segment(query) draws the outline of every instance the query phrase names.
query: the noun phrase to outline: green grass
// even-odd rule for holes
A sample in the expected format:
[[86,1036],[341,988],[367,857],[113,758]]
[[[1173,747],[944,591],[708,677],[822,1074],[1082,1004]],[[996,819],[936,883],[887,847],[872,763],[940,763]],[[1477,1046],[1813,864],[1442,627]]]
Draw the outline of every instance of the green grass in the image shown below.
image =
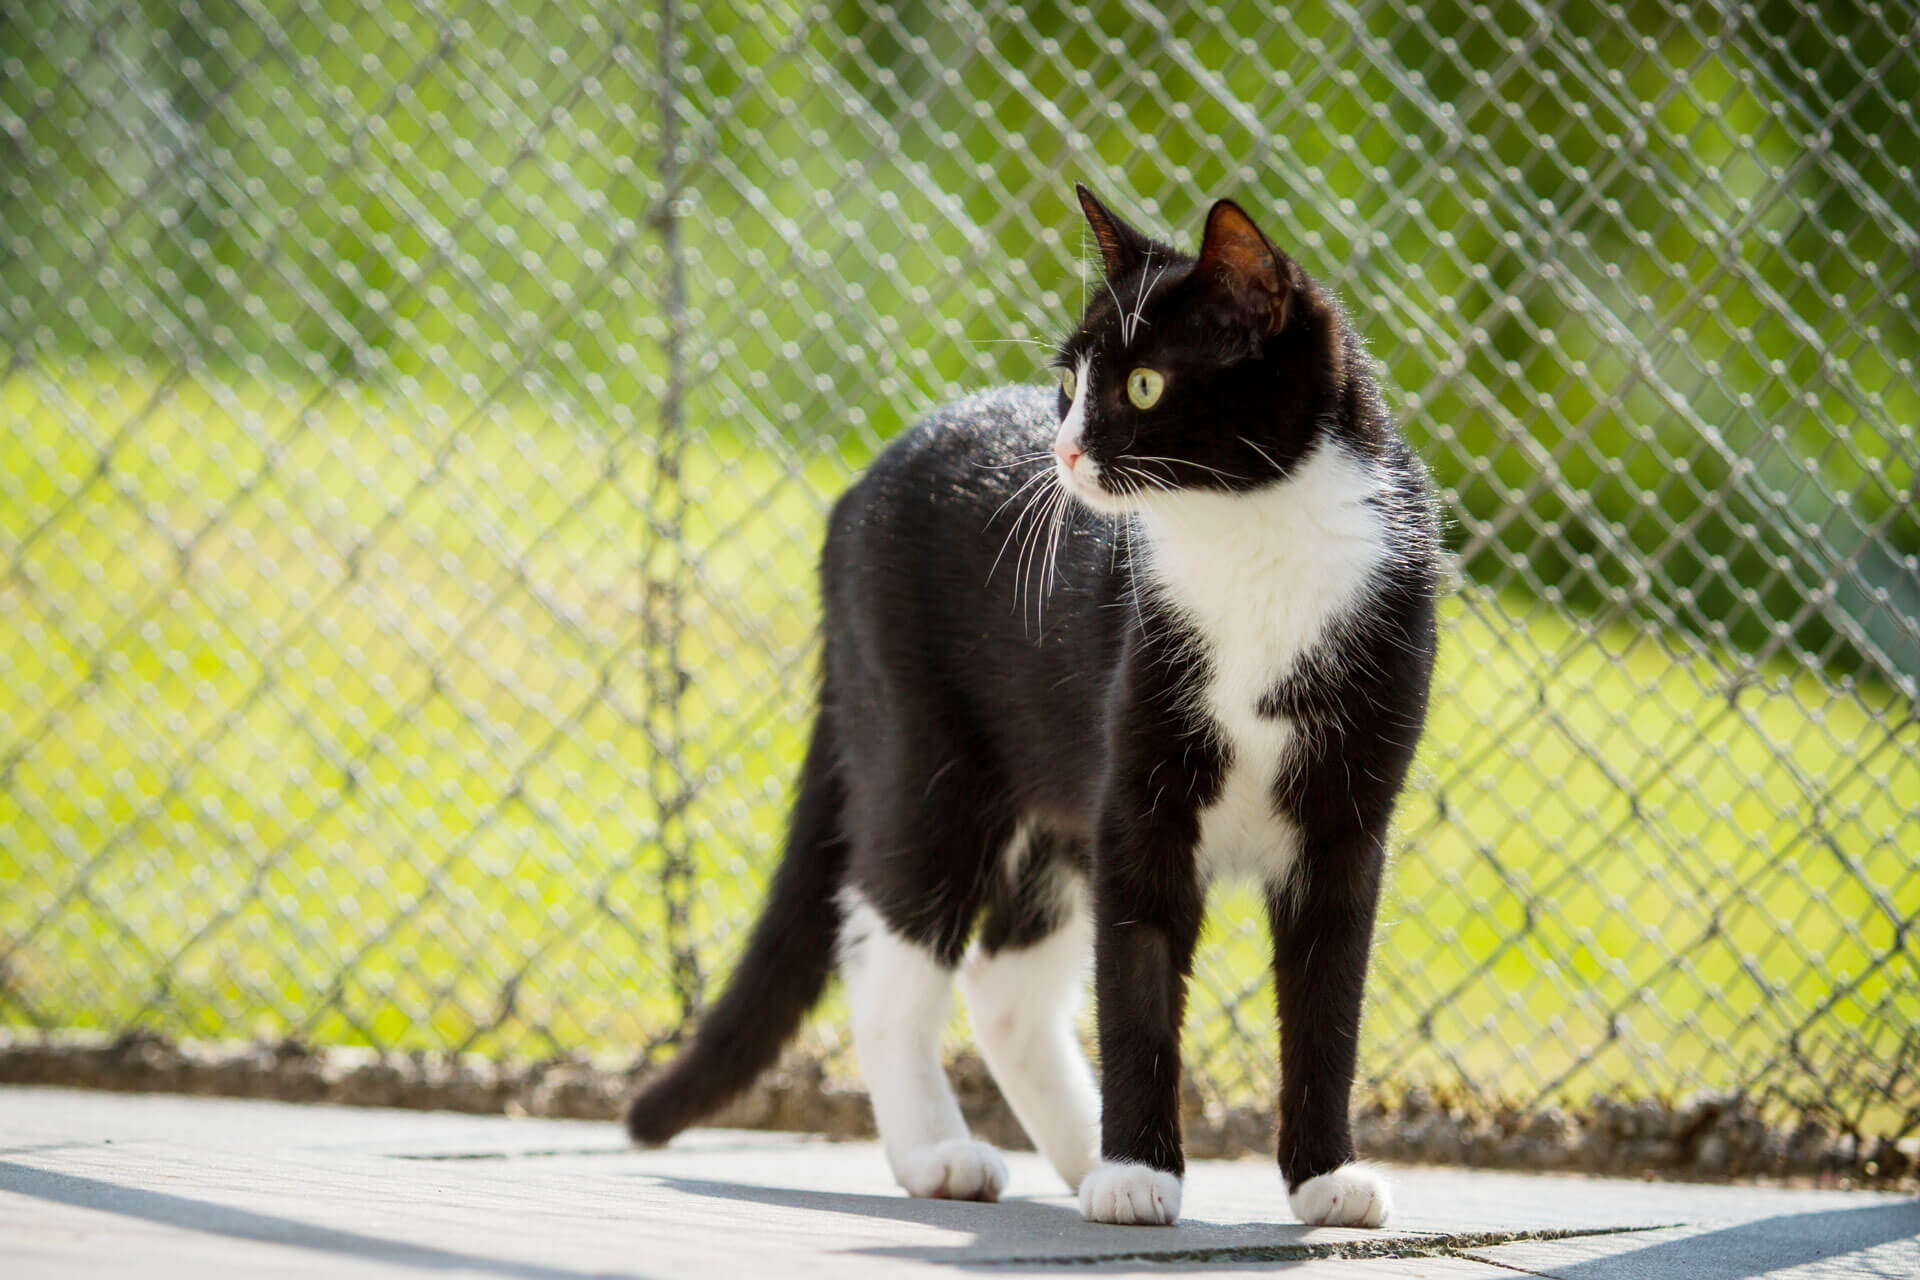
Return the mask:
[[[223,392],[98,367],[21,373],[0,386],[0,437],[13,458],[0,482],[0,901],[0,1022],[225,1037],[265,1035],[518,1056],[638,1050],[676,1025],[675,964],[697,963],[710,988],[738,943],[776,851],[811,684],[812,565],[823,508],[857,464],[832,444],[709,432],[678,454],[677,541],[650,525],[658,445],[533,400],[423,410],[370,392],[254,381]],[[1507,1098],[1748,1086],[1860,1107],[1920,1013],[1910,921],[1920,914],[1920,738],[1911,709],[1880,689],[1750,660],[1621,622],[1597,623],[1468,586],[1448,601],[1441,678],[1384,910],[1368,1033],[1371,1074]],[[1270,1008],[1255,906],[1243,892],[1221,898],[1203,950],[1190,1041],[1208,1089],[1236,1100],[1271,1086]],[[1910,1082],[1870,1113],[1875,1122],[1916,1104]],[[675,713],[656,695],[677,669],[685,685]]]

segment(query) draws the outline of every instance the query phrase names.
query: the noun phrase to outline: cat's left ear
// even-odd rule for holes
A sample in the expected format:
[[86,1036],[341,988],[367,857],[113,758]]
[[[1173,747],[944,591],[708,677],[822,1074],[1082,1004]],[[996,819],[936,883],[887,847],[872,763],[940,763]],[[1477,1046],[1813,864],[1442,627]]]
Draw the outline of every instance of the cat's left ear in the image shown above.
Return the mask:
[[1294,288],[1294,265],[1269,243],[1245,212],[1231,200],[1219,200],[1210,210],[1195,275],[1225,292],[1245,314],[1252,326],[1264,337],[1278,332],[1285,325]]

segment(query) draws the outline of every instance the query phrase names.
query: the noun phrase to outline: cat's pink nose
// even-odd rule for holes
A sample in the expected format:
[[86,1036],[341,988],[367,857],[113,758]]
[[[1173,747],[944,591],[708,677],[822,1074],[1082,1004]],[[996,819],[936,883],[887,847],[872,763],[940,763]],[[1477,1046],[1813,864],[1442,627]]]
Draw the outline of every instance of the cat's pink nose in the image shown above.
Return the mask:
[[1056,443],[1055,456],[1068,471],[1072,471],[1078,462],[1084,455],[1084,450],[1064,442]]

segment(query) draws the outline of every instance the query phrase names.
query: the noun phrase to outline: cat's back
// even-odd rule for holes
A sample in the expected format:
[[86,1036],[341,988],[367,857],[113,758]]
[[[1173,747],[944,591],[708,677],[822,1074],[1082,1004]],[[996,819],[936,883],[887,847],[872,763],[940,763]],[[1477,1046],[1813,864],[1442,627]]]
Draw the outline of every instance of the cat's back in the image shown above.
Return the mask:
[[[827,650],[844,698],[858,690],[870,696],[869,709],[902,697],[937,700],[944,714],[963,715],[1010,757],[1020,754],[1019,740],[1035,736],[1019,708],[1043,708],[1066,723],[1095,724],[1107,674],[1116,658],[1123,612],[1113,607],[1128,563],[1110,520],[1070,500],[1054,479],[1053,445],[1059,418],[1057,388],[1009,387],[972,395],[934,410],[887,446],[833,509],[823,561]],[[1015,773],[1041,768],[1030,761]]]
[[826,560],[830,586],[835,579],[850,582],[911,565],[917,582],[972,591],[984,583],[992,566],[996,536],[1005,536],[1026,498],[1043,499],[1057,424],[1056,392],[1050,388],[1015,386],[981,392],[937,407],[887,445],[836,504],[830,520]]
[[935,408],[887,445],[841,501],[849,514],[869,519],[924,516],[932,511],[970,513],[984,502],[995,504],[1033,475],[1051,466],[1050,451],[1058,423],[1055,389],[1014,385],[977,393]]

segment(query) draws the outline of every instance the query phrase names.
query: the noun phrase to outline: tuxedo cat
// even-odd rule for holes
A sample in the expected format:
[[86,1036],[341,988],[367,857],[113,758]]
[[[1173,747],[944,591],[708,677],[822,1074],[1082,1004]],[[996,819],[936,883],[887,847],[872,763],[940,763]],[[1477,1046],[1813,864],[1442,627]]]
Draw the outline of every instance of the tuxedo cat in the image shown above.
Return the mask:
[[[1278,1158],[1294,1212],[1307,1223],[1378,1226],[1390,1210],[1387,1183],[1354,1157],[1348,1115],[1363,991],[1391,815],[1424,724],[1434,652],[1439,543],[1427,473],[1388,419],[1363,346],[1337,304],[1228,200],[1213,205],[1196,257],[1143,236],[1079,188],[1106,277],[1057,356],[1057,387],[996,390],[941,408],[894,442],[833,508],[823,558],[824,672],[785,857],[736,973],[682,1055],[641,1087],[626,1117],[636,1140],[658,1143],[724,1104],[774,1060],[838,965],[845,976],[855,1047],[893,1174],[912,1195],[996,1200],[1008,1178],[998,1153],[971,1138],[942,1071],[938,1048],[955,977],[966,993],[981,1054],[1026,1131],[1097,1222],[1170,1224],[1181,1200],[1180,1042],[1186,990],[1210,881],[1249,877],[1265,890],[1281,1033]],[[1098,1089],[1073,1029],[1092,950],[1100,1063]]]

